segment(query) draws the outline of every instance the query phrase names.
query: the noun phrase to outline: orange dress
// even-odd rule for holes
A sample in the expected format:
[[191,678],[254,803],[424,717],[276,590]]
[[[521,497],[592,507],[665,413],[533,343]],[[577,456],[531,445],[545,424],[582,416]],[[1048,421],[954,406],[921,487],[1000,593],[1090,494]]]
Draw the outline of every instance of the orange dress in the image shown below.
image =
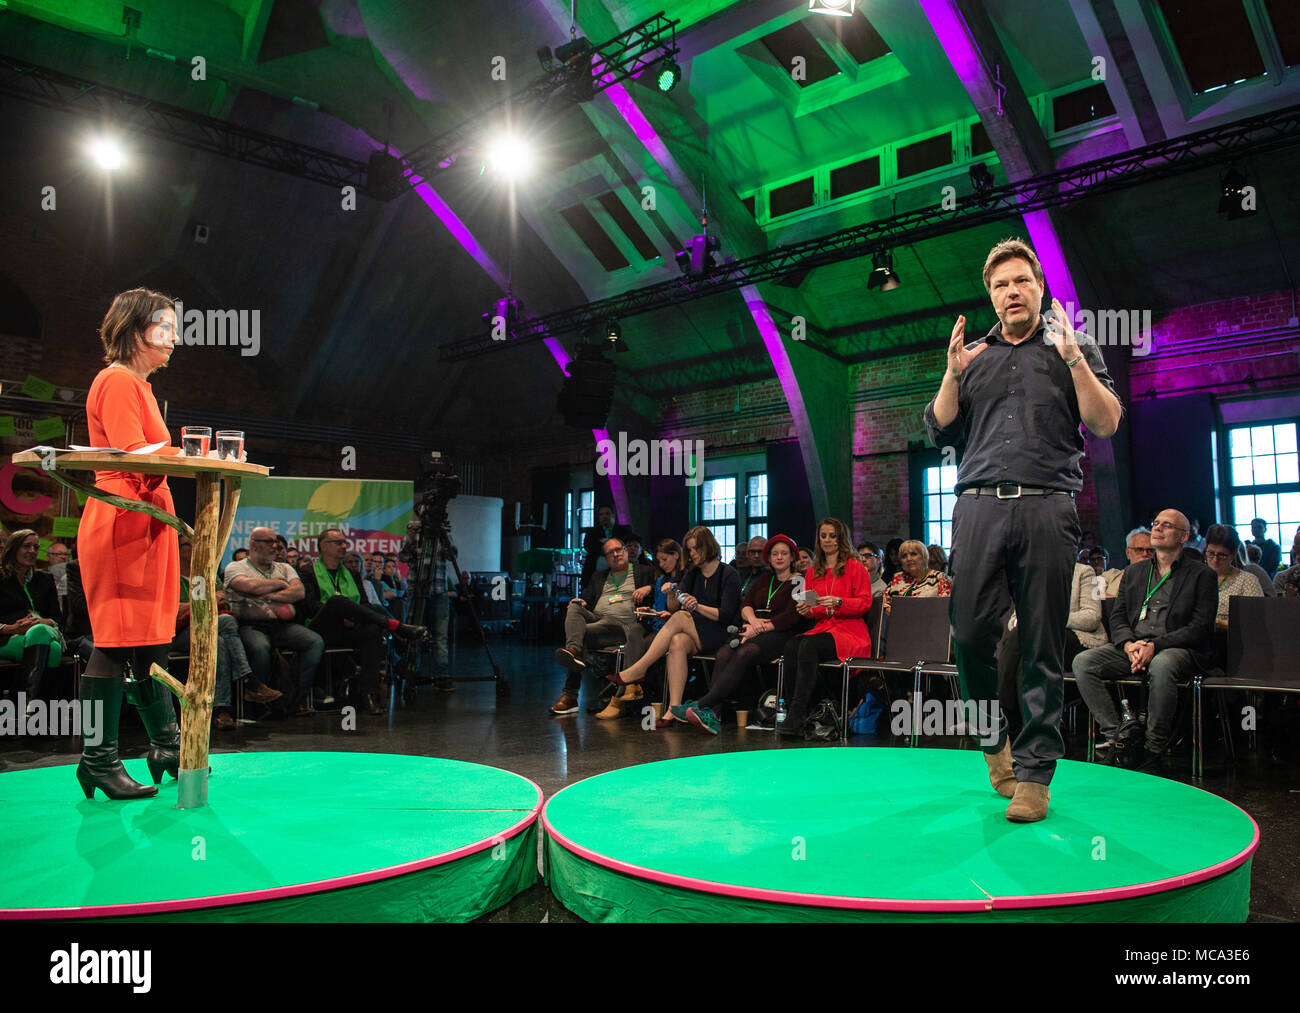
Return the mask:
[[[169,644],[175,635],[180,571],[177,531],[146,513],[118,508],[93,498],[86,503],[77,534],[77,549],[94,642],[100,648]],[[90,445],[129,450],[171,439],[149,384],[124,369],[109,366],[95,377],[86,400]],[[96,471],[96,484],[105,491],[149,503],[174,514],[173,500],[165,476]],[[160,447],[158,454],[179,454],[179,447]]]

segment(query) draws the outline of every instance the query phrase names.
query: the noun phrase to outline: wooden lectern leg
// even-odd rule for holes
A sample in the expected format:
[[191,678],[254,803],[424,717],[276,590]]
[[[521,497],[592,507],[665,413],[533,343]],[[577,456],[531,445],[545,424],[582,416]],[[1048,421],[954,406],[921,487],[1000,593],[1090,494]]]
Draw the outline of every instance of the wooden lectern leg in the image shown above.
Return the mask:
[[191,642],[188,685],[184,695],[189,698],[190,708],[182,710],[178,808],[189,808],[207,805],[207,793],[209,740],[215,681],[217,630],[215,595],[219,522],[219,476],[200,474],[196,476],[196,502],[190,595],[191,615]]

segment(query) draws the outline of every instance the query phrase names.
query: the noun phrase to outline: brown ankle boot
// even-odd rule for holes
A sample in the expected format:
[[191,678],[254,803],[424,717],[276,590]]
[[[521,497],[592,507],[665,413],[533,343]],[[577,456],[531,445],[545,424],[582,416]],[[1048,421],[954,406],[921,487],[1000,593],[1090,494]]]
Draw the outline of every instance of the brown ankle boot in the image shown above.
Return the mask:
[[1013,770],[1009,738],[999,753],[992,754],[985,751],[984,755],[989,771],[989,779],[992,786],[1003,797],[1012,798],[1016,791],[1017,784]]
[[1043,819],[1047,814],[1050,797],[1049,786],[1036,782],[1022,781],[1017,783],[1013,799],[1006,811],[1006,817],[1009,821],[1021,823],[1035,822]]

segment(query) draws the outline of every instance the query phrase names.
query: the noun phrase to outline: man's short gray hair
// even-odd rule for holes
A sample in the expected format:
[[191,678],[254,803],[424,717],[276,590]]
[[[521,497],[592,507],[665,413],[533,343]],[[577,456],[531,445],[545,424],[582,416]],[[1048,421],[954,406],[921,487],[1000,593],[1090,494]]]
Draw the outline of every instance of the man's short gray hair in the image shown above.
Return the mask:
[[1150,529],[1144,526],[1140,526],[1131,530],[1126,536],[1125,542],[1126,548],[1132,548],[1132,539],[1136,536],[1142,534],[1151,535]]

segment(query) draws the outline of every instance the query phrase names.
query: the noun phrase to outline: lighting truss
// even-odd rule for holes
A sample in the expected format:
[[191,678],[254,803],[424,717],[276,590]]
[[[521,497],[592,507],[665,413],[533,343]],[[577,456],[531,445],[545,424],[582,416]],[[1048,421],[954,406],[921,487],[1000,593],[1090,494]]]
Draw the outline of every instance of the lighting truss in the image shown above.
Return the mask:
[[58,111],[94,118],[98,123],[115,122],[125,131],[142,133],[160,139],[339,188],[351,184],[363,193],[366,188],[368,163],[281,138],[94,82],[62,73],[12,57],[0,56],[0,92]]
[[661,283],[519,322],[512,341],[494,342],[484,333],[442,345],[441,361],[459,361],[559,335],[583,331],[595,321],[613,317],[621,319],[777,279],[790,273],[864,256],[1035,211],[1066,206],[1088,198],[1180,175],[1194,170],[1300,144],[1300,105],[1176,138],[966,196],[951,209],[936,205],[903,213],[716,266],[700,274],[681,276]]
[[675,31],[680,19],[669,19],[662,11],[600,45],[584,51],[569,64],[557,64],[543,76],[503,101],[478,112],[470,119],[405,153],[403,159],[411,183],[423,181],[449,168],[478,142],[486,124],[492,124],[499,114],[508,110],[517,121],[537,124],[546,118],[546,109],[554,98],[587,99],[637,74],[664,57],[676,55]]

